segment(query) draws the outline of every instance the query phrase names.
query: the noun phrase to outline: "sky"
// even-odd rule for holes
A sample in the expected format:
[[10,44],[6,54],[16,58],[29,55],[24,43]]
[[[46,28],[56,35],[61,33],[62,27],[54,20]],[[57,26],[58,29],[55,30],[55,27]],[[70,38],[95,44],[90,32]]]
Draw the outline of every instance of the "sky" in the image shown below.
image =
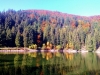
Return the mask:
[[0,0],[0,11],[5,11],[9,9],[13,9],[16,10],[16,11],[21,9],[22,10],[34,9],[43,10],[60,11],[59,12],[71,14],[85,16],[87,16],[100,15],[100,0]]

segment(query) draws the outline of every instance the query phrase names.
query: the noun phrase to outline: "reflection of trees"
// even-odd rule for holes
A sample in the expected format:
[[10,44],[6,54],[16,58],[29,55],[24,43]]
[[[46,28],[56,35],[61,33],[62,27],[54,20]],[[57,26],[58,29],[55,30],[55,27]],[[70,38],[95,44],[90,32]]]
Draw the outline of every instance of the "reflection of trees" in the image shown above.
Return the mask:
[[42,58],[45,58],[46,54],[45,52],[41,52],[42,56]]
[[31,66],[32,60],[30,60],[30,56],[29,58],[27,54],[24,54],[23,57],[21,68],[21,71],[23,75],[27,75],[31,73],[28,71],[30,70],[29,68],[30,64]]
[[87,70],[92,71],[93,70],[97,70],[98,68],[97,58],[95,53],[88,53],[87,57],[84,59],[84,60]]
[[20,55],[17,54],[14,59],[14,63],[15,71],[15,75],[22,73],[21,72],[21,68],[20,70],[21,64],[20,58],[21,59]]
[[99,65],[97,59],[97,58],[95,54],[90,54],[92,53],[87,54],[87,56],[85,58],[80,55],[82,54],[70,54],[66,53],[62,54],[60,52],[60,55],[55,53],[54,54],[51,59],[47,60],[46,61],[42,63],[42,66],[43,70],[42,68],[44,75],[64,75],[69,74],[67,75],[76,74],[83,74],[83,75],[88,73],[91,74],[92,74],[93,71],[94,73],[95,74],[97,70],[100,69],[99,67],[98,69],[98,65]]
[[[4,62],[4,66],[1,66],[0,68],[3,68],[1,69],[0,69],[1,73],[0,71],[0,75],[14,75],[14,70],[12,69],[14,69],[11,65],[10,66],[11,62]],[[12,70],[13,70],[13,71],[12,72]]]
[[73,60],[73,53],[64,53],[66,58],[66,59]]
[[[70,65],[69,67],[67,60],[65,59],[67,58],[63,56],[65,55],[58,52],[55,52],[52,57],[53,58],[48,59],[50,60],[45,60],[47,61],[42,63],[43,71],[44,75],[63,75],[67,74],[68,71],[71,71],[67,69],[71,67]],[[49,52],[48,56],[48,58],[50,54]]]
[[9,54],[7,55],[8,54],[4,55],[0,54],[0,75],[14,75],[14,71],[13,62],[13,55],[9,56]]
[[[82,75],[89,74],[93,74],[91,73],[95,74],[97,73],[98,75],[98,72],[95,72],[100,69],[99,61],[100,63],[100,61],[97,60],[97,58],[96,54],[89,53],[83,56],[84,55],[79,53],[77,54],[72,54],[64,53],[54,52],[56,53],[48,52],[43,52],[41,53],[32,53],[32,55],[23,55],[23,59],[21,67],[22,74],[27,75],[27,74],[40,75],[40,74],[43,75],[64,75],[68,74],[69,75],[74,74],[78,75],[76,74],[84,74]],[[38,55],[35,57],[33,56]],[[18,58],[18,56],[15,57]],[[18,65],[17,63],[16,66]]]
[[[86,58],[82,57],[83,55],[81,57],[81,62],[78,64],[80,65],[78,70],[77,71],[78,73],[83,75],[86,74],[92,75],[90,74],[95,75],[96,73],[96,71],[100,70],[99,63],[98,65],[98,60],[95,53],[89,53],[84,57]],[[100,61],[99,60],[99,62],[100,62]]]
[[57,52],[54,53],[56,57],[61,57],[61,53],[57,51]]
[[48,59],[52,58],[52,53],[51,52],[47,52],[46,55],[46,60],[50,60]]
[[[0,64],[4,64],[2,65],[4,66],[0,67],[0,73],[2,72],[3,75],[22,75],[20,74],[25,75],[75,75],[73,74],[80,75],[88,75],[86,74],[92,75],[90,74],[97,75],[95,74],[100,75],[99,69],[100,71],[100,65],[99,63],[100,61],[95,53],[87,53],[86,55],[80,54],[82,53],[74,54],[63,53],[57,52],[53,52],[55,53],[49,52],[44,53],[46,52],[42,53],[36,53],[38,54],[32,53],[38,56],[34,57],[30,56],[32,55],[26,54],[22,56],[23,55],[18,55],[18,54],[14,56],[10,59],[8,60],[10,61],[4,61],[1,63]],[[3,59],[7,58],[7,56],[3,56]],[[11,64],[13,64],[12,60],[14,59],[14,66]],[[14,72],[14,68],[15,66],[15,70]],[[48,61],[47,59],[48,56]]]
[[9,67],[9,62],[5,62],[4,65],[5,74],[9,74],[9,70],[10,66]]
[[38,52],[38,56],[37,57],[32,57],[32,54],[34,56],[34,53],[33,53],[29,55],[26,55],[28,54],[23,55],[22,65],[21,66],[22,74],[25,75],[33,75],[31,74],[35,75],[39,75],[40,74],[41,66],[41,56]]
[[36,58],[37,56],[37,52],[33,52],[28,54],[31,58],[32,57]]

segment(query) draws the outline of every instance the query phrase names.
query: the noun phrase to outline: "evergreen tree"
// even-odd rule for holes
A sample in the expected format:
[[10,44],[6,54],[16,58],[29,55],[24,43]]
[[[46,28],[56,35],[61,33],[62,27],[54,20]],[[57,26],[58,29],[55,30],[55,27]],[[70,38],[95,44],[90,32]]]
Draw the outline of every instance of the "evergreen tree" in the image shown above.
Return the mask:
[[21,47],[21,35],[18,31],[17,33],[15,41],[15,43],[17,47]]

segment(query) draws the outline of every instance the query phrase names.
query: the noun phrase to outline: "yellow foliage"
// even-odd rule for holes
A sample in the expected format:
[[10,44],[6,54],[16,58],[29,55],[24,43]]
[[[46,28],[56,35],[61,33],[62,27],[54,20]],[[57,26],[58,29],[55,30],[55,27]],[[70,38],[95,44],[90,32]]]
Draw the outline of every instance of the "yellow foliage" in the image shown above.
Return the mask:
[[37,49],[37,45],[35,43],[34,45],[34,49]]
[[73,54],[69,54],[67,53],[65,54],[67,59],[72,60],[73,60]]
[[42,45],[45,46],[45,44]]
[[49,60],[49,58],[50,57],[46,56],[46,60]]
[[28,47],[31,49],[37,49],[37,45],[35,44],[33,44]]
[[31,49],[31,46],[29,46],[29,49]]
[[40,53],[42,54],[42,58],[45,58],[46,54],[44,52]]
[[43,43],[42,50],[46,49],[46,45],[44,44]]
[[73,43],[69,42],[71,43],[67,43],[66,48],[66,49],[70,48],[73,49],[74,48]]
[[51,45],[50,44],[50,42],[47,42],[47,46]]
[[30,57],[34,57],[34,59],[37,55],[37,53],[35,52],[33,53],[29,53],[29,54]]
[[57,50],[60,50],[61,48],[60,44],[59,46],[58,44],[56,47]]
[[60,52],[56,52],[56,56],[59,57],[60,57]]

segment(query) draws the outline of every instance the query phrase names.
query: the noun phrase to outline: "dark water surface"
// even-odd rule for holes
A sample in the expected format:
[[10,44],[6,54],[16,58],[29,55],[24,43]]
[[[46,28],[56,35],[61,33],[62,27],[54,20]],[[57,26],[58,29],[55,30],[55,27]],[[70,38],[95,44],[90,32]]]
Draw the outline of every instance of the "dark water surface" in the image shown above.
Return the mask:
[[0,54],[0,75],[100,75],[100,54],[92,53],[80,53],[72,54],[56,52],[52,53],[53,52],[32,52],[34,53],[20,54]]

